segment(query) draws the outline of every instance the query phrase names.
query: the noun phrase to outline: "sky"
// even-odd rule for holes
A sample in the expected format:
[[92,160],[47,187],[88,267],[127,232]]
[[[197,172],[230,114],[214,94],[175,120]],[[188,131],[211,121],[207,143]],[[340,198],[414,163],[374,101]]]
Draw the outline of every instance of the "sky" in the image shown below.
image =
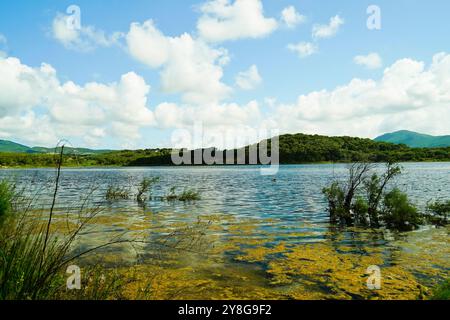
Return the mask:
[[30,145],[55,146],[62,138],[73,145],[96,148],[138,148],[171,147],[180,144],[187,147],[210,146],[226,147],[253,142],[277,133],[300,133],[373,138],[383,133],[406,129],[437,135],[450,134],[450,44],[448,40],[450,3],[446,0],[370,0],[188,0],[137,0],[131,1],[109,0],[82,1],[48,0],[32,1],[0,1],[0,138]]

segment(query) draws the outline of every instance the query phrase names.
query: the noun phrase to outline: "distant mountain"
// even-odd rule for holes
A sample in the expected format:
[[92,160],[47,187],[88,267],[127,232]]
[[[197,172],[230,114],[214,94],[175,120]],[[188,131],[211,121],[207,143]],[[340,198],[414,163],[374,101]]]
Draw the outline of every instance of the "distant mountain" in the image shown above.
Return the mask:
[[[107,153],[112,151],[114,150],[99,150],[84,148],[74,148],[65,146],[65,153],[87,154],[100,154]],[[55,148],[37,147],[32,147],[31,150],[38,153],[53,153],[55,152]],[[60,152],[60,147],[56,148],[56,152]]]
[[27,146],[23,145],[13,142],[5,140],[0,140],[0,152],[17,153],[32,153],[36,152],[34,151],[30,148]]
[[450,136],[435,136],[404,130],[386,134],[376,138],[375,141],[380,142],[387,142],[397,144],[404,144],[410,147],[415,148],[425,148],[450,147]]
[[[10,141],[4,140],[0,140],[0,152],[9,153],[32,153],[39,154],[37,153],[43,154],[54,153],[56,148],[36,147],[30,147]],[[85,154],[101,154],[110,152],[113,150],[97,150],[85,148],[79,148],[65,147],[65,151],[68,153]],[[59,147],[56,151],[60,150]]]

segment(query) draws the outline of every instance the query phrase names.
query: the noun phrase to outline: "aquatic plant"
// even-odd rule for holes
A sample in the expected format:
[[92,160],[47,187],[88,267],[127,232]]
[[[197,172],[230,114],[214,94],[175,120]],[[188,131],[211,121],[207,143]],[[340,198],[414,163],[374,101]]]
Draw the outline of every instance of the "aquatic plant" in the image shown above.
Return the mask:
[[120,200],[118,199],[126,200],[130,198],[130,192],[124,188],[111,185],[108,188],[105,196],[106,200],[110,201],[115,200]]
[[331,222],[348,226],[360,226],[376,228],[381,226],[402,231],[412,230],[418,227],[422,221],[422,216],[408,199],[407,195],[402,193],[398,188],[386,193],[386,191],[392,179],[401,174],[401,170],[400,166],[394,163],[388,162],[384,173],[380,175],[372,172],[374,165],[367,163],[356,163],[350,166],[348,176],[346,182],[334,181],[329,188],[324,188],[323,192],[327,199]]
[[383,208],[381,212],[382,220],[387,228],[402,231],[408,231],[413,229],[417,229],[423,221],[422,216],[418,212],[417,208],[412,205],[408,199],[407,195],[403,193],[397,188],[384,195]]
[[427,206],[427,212],[428,210],[427,218],[431,223],[437,226],[444,226],[448,224],[449,223],[450,207],[450,200],[445,201],[440,200],[433,202],[429,202]]
[[141,204],[147,201],[147,196],[145,195],[151,192],[151,186],[158,182],[160,180],[158,176],[153,178],[146,178],[142,179],[138,186],[138,191],[136,195],[136,198],[137,202]]
[[445,282],[438,286],[433,290],[433,293],[431,299],[434,300],[450,300],[450,278],[445,281]]
[[177,194],[176,191],[176,187],[172,187],[169,192],[164,198],[165,200],[170,202],[174,201],[189,202],[196,201],[201,199],[200,193],[196,191],[188,189],[184,190],[181,194]]

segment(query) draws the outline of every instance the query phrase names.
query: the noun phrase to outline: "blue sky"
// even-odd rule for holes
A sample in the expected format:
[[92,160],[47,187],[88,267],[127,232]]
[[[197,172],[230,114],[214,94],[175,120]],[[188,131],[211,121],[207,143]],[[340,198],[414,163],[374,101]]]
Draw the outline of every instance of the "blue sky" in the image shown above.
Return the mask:
[[[98,147],[149,147],[170,145],[173,129],[188,129],[194,118],[203,117],[204,126],[214,131],[228,130],[240,132],[246,128],[272,127],[284,132],[296,132],[373,137],[386,131],[403,129],[420,130],[435,134],[450,134],[448,127],[449,116],[423,118],[430,113],[446,111],[450,108],[445,96],[449,58],[443,55],[432,65],[433,57],[442,52],[450,52],[450,45],[448,41],[450,2],[443,0],[419,1],[404,0],[388,1],[237,0],[254,2],[256,10],[269,26],[269,20],[277,25],[264,32],[257,25],[253,33],[238,25],[240,14],[228,24],[243,34],[230,34],[227,39],[207,39],[197,25],[200,18],[208,15],[205,3],[221,4],[222,11],[208,14],[216,18],[236,5],[235,0],[225,1],[118,1],[69,1],[41,0],[37,1],[1,1],[0,7],[0,49],[4,59],[18,58],[20,63],[15,72],[26,66],[34,70],[36,78],[42,77],[41,63],[51,65],[60,84],[54,87],[26,85],[33,94],[21,92],[23,85],[9,86],[6,80],[0,83],[0,137],[29,144],[52,144],[57,139],[66,138],[74,144]],[[185,33],[204,50],[226,50],[227,63],[223,65],[217,61],[208,61],[215,71],[219,70],[224,74],[209,81],[207,72],[197,85],[216,83],[230,88],[230,92],[221,96],[212,94],[200,99],[185,98],[193,91],[196,95],[203,90],[189,87],[189,79],[180,79],[187,74],[173,75],[173,69],[181,63],[188,68],[189,62],[182,57],[174,58],[178,45],[168,51],[165,64],[153,65],[146,63],[154,52],[135,51],[129,37],[131,23],[138,23],[139,31],[150,32],[143,24],[151,19],[153,27],[167,39],[176,38]],[[89,49],[83,48],[72,38],[68,40],[55,33],[55,19],[70,16],[65,11],[71,4],[81,8],[81,25],[108,39],[115,33],[120,34],[117,41],[99,44],[98,39],[81,32],[76,39],[89,44]],[[131,72],[151,88],[147,93],[143,86],[138,94],[146,97],[146,101],[135,99],[113,102],[86,88],[86,84],[95,82],[127,95],[117,84],[122,76]],[[368,30],[366,7],[375,3],[381,10],[381,30]],[[248,71],[251,66],[256,66],[258,77],[245,91],[236,82],[237,74]],[[343,21],[329,36],[314,38],[311,33],[315,26],[326,27],[334,16]],[[294,7],[301,21],[290,28],[282,17],[282,9]],[[310,42],[315,48],[315,53],[302,57],[287,46]],[[387,89],[375,89],[389,85],[394,88],[391,78],[397,79],[402,102],[387,96]],[[74,120],[73,126],[67,119],[79,112],[91,112],[99,117]],[[355,57],[373,54],[381,60],[377,63],[356,63]],[[72,107],[86,103],[80,109],[62,110],[61,102],[68,96],[75,101]],[[148,49],[159,45],[154,38],[135,38]],[[76,98],[67,88],[61,89],[69,81],[81,88]],[[130,107],[136,118],[113,115],[128,110],[112,110]],[[15,96],[34,96],[24,102],[7,96],[17,89]],[[391,68],[394,75],[386,77],[385,70],[400,61],[404,63],[398,68]],[[234,120],[221,123],[219,119],[209,122],[218,113],[214,110],[221,110],[219,117]],[[174,77],[167,84],[160,75],[166,71]],[[355,106],[348,107],[354,94],[352,90],[356,90]],[[251,116],[255,109],[251,102],[257,103],[258,116]],[[364,84],[352,85],[352,79],[361,79]],[[19,131],[11,123],[23,123]],[[414,74],[405,74],[404,70],[413,70]],[[424,67],[413,69],[423,61]],[[338,90],[346,87],[344,95]],[[131,77],[130,84],[138,79]],[[35,134],[45,129],[47,133]],[[60,120],[63,113],[67,120]]]

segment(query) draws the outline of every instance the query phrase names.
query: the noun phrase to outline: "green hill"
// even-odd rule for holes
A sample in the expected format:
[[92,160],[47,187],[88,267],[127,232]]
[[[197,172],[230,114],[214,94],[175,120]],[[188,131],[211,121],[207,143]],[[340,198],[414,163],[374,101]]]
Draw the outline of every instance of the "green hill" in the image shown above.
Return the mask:
[[27,146],[23,145],[13,142],[5,140],[0,140],[0,152],[15,153],[33,153],[34,151],[30,148]]
[[389,133],[376,138],[375,141],[380,142],[387,142],[397,144],[403,144],[413,148],[427,148],[450,147],[450,136],[435,136],[404,130],[392,133]]
[[[37,147],[30,147],[10,141],[4,140],[0,140],[0,152],[7,153],[16,153],[39,154],[47,154],[55,152],[55,148]],[[99,154],[111,152],[113,150],[97,150],[85,148],[81,148],[65,147],[66,153],[79,154],[85,155],[92,154]],[[56,150],[57,152],[61,149],[57,148]]]

